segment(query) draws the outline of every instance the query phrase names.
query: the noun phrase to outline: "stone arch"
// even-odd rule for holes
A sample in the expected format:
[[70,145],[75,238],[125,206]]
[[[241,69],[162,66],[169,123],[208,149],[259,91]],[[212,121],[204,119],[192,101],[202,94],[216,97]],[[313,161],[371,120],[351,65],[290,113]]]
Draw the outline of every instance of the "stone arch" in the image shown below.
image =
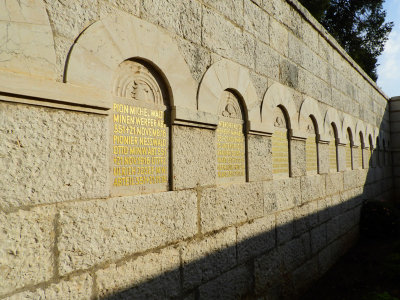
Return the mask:
[[335,109],[331,107],[327,111],[325,115],[324,124],[324,134],[322,139],[329,142],[333,140],[333,135],[329,134],[331,128],[331,124],[334,123],[337,131],[337,138],[339,143],[343,142],[342,130],[342,126],[341,128],[342,123],[336,110],[337,109]]
[[196,85],[187,65],[178,48],[170,36],[156,26],[126,13],[121,12],[105,18],[96,22],[89,27],[78,37],[71,50],[66,66],[64,81],[75,85],[92,87],[109,94],[112,89],[114,71],[120,63],[129,59],[139,59],[150,63],[163,78],[167,84],[172,106],[196,110]]
[[268,132],[272,133],[275,131],[274,126],[274,121],[272,117],[274,113],[274,109],[277,107],[281,108],[286,116],[287,120],[287,127],[289,131],[290,129],[292,135],[302,135],[299,131],[298,124],[297,111],[294,102],[293,97],[293,93],[291,89],[283,85],[278,83],[274,83],[266,92],[263,99],[261,111],[261,119],[263,128]]
[[0,61],[0,70],[9,71],[21,74],[52,80],[56,78],[55,66],[56,64],[56,55],[55,55],[53,34],[46,11],[45,6],[42,0],[20,1],[16,0],[0,1],[0,13],[4,31],[6,31],[7,36],[0,45],[0,53],[2,53],[2,58]]
[[[345,114],[343,119],[342,126],[342,135],[343,139],[345,137],[347,132],[348,132],[348,129],[350,129],[350,131],[353,144],[354,142],[354,135],[355,129],[353,119],[350,115],[346,114]],[[345,138],[343,142],[347,141],[346,140]]]
[[315,131],[317,134],[321,134],[323,130],[323,119],[319,109],[317,101],[310,97],[306,97],[306,98],[301,105],[300,111],[299,114],[299,131],[304,132],[308,131],[307,130],[306,125],[307,127],[307,122],[308,118],[312,117],[315,127]]
[[[368,123],[365,130],[366,130],[366,146],[370,147],[370,143],[374,149],[375,147],[375,136],[371,126]],[[370,138],[371,140],[373,142],[370,142]]]
[[205,112],[217,116],[219,113],[219,106],[222,93],[227,90],[233,90],[242,100],[246,118],[249,122],[251,128],[251,123],[260,123],[259,100],[254,86],[250,78],[249,71],[245,68],[238,64],[228,60],[223,59],[210,66],[204,75],[199,86],[197,101],[197,107],[200,112]]
[[[357,120],[357,122],[355,126],[354,141],[354,145],[359,146],[364,146],[365,148],[366,142],[365,127],[364,123],[360,120]],[[361,134],[362,138],[362,142],[360,139],[360,132]],[[363,141],[364,145],[362,145],[362,143]]]

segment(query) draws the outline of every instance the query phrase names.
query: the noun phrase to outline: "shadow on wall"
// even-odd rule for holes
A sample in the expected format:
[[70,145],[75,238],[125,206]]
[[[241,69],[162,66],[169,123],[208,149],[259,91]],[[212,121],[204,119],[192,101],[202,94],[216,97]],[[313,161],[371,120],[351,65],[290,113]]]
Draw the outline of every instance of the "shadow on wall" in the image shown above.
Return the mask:
[[[294,299],[303,293],[315,280],[321,276],[357,241],[361,208],[364,201],[383,195],[390,196],[391,184],[390,164],[380,166],[378,159],[379,153],[376,149],[372,156],[372,165],[378,165],[370,168],[364,184],[340,192],[340,195],[332,195],[318,201],[318,210],[311,214],[306,213],[312,209],[311,203],[305,203],[290,210],[271,214],[269,218],[276,218],[276,224],[283,224],[266,230],[259,230],[258,234],[243,240],[239,240],[244,227],[230,227],[205,235],[201,240],[191,239],[182,244],[173,244],[156,252],[155,256],[144,261],[141,257],[133,257],[128,261],[121,261],[120,265],[115,265],[107,279],[98,281],[97,288],[102,299],[164,299],[168,298],[185,299],[251,299],[261,297],[268,299]],[[168,249],[175,249],[179,254],[180,265],[165,271],[164,266],[169,264]],[[268,227],[268,216],[252,221],[249,226],[263,228],[261,222]],[[141,277],[143,270],[147,273],[153,269],[164,270],[146,278]],[[107,287],[111,289],[115,286],[124,286],[119,293],[107,294]],[[300,217],[286,223],[282,221],[294,212]],[[222,246],[227,237],[233,235],[236,242]],[[363,170],[353,170],[355,176]],[[390,176],[385,178],[385,173]]]

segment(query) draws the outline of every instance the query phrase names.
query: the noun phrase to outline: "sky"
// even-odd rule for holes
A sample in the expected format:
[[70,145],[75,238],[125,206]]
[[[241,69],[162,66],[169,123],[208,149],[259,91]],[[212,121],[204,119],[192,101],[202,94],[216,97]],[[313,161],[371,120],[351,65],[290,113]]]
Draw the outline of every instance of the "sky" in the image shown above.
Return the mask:
[[384,4],[384,8],[387,12],[386,20],[394,22],[394,26],[385,47],[385,49],[378,59],[378,63],[379,65],[377,69],[378,77],[377,84],[384,92],[388,97],[400,96],[400,0],[386,0]]

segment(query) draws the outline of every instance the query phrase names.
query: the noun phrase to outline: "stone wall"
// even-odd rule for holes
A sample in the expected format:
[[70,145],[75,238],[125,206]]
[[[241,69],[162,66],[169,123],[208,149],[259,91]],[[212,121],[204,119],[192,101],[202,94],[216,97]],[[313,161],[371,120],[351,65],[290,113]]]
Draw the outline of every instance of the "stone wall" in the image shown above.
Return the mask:
[[328,269],[357,239],[361,205],[365,199],[390,197],[392,190],[391,146],[388,99],[354,62],[296,0],[273,0],[197,1],[189,0],[85,1],[0,1],[0,105],[0,272],[0,299],[63,299],[136,298],[233,299],[245,296],[290,297],[301,292]]

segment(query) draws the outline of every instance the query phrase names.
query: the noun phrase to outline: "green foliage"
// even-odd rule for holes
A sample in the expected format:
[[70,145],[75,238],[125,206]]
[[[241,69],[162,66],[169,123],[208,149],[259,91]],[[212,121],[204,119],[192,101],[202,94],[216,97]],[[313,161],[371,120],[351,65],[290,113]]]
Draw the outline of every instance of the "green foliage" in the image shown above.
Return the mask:
[[382,293],[374,293],[368,297],[363,298],[366,300],[400,300],[396,297],[391,296],[388,292],[384,292]]
[[299,0],[343,47],[348,53],[364,70],[373,80],[377,79],[376,69],[377,65],[377,59],[384,49],[384,45],[393,26],[392,22],[385,23],[386,12],[383,9],[384,0]]

